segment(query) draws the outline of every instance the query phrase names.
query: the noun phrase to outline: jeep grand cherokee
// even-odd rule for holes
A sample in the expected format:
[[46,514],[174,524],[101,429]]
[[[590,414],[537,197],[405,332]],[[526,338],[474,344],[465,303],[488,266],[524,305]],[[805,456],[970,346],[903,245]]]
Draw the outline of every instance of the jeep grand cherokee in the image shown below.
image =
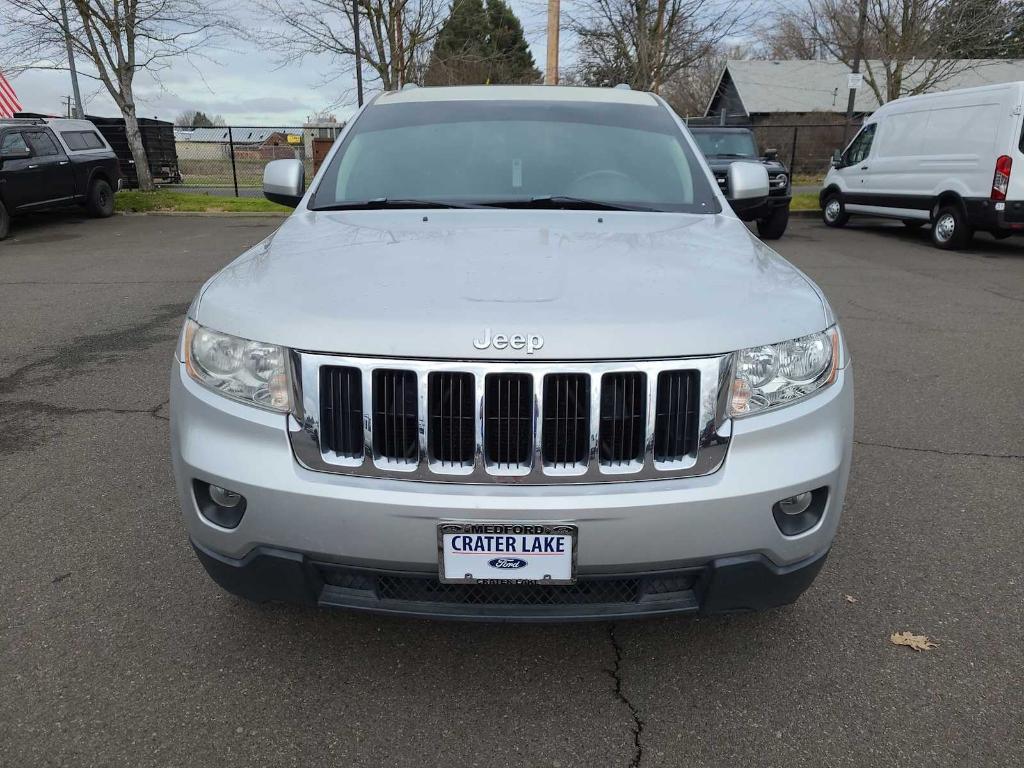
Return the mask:
[[[171,377],[172,451],[181,510],[195,551],[213,580],[246,598],[450,618],[556,620],[760,609],[796,600],[822,567],[839,522],[851,456],[854,381],[842,334],[824,294],[803,274],[752,236],[731,211],[683,124],[656,95],[619,89],[483,87],[405,89],[376,97],[350,122],[306,191],[301,161],[277,160],[265,168],[265,194],[297,208],[278,230],[208,280],[188,312]],[[761,164],[737,162],[728,168],[732,196],[765,196],[768,178]]]

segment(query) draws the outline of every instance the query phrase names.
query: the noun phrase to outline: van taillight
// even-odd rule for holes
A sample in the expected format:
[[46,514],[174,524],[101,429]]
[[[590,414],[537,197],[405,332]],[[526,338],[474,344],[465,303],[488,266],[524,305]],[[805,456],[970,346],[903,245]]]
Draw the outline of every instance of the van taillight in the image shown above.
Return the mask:
[[998,201],[1005,200],[1007,194],[1009,181],[1012,165],[1012,157],[1004,155],[998,158],[997,161],[992,186],[991,195],[991,199]]

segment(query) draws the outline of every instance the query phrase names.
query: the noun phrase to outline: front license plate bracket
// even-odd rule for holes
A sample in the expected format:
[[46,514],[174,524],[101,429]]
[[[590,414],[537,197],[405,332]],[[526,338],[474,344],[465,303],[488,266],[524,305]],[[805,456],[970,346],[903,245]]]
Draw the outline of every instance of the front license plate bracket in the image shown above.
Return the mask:
[[578,527],[574,524],[549,522],[454,521],[440,521],[437,527],[439,581],[448,584],[523,584],[570,585],[575,583],[578,536]]

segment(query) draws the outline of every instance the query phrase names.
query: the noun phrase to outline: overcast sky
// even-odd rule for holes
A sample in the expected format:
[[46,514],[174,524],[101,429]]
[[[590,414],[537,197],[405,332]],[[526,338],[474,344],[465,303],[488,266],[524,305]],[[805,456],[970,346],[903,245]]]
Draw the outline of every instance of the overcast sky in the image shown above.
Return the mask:
[[[279,68],[277,61],[253,45],[235,39],[225,41],[223,49],[210,52],[216,62],[176,60],[168,70],[162,72],[159,83],[143,71],[136,76],[135,91],[139,116],[172,120],[182,111],[192,109],[223,116],[227,123],[237,125],[298,125],[312,114],[327,109],[342,119],[355,108],[354,84],[350,75],[339,73],[337,80],[330,77],[337,68],[328,57],[308,58],[301,62]],[[10,80],[25,111],[53,114],[64,114],[64,98],[71,93],[70,77],[66,71],[29,70]],[[543,70],[546,44],[542,0],[511,0],[510,4],[522,20],[537,66]],[[97,79],[79,77],[87,114],[106,116],[120,115],[104,86]],[[80,69],[87,70],[86,62],[78,61]]]

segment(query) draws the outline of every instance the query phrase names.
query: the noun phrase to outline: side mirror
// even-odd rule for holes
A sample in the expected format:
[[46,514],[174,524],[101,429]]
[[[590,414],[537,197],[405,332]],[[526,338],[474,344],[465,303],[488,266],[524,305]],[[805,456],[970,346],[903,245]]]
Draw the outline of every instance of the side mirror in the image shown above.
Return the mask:
[[764,159],[768,161],[776,161],[778,158],[778,149],[775,148],[765,149]]
[[769,179],[767,169],[760,163],[743,161],[731,162],[727,172],[729,196],[729,200],[749,200],[755,198],[769,197]]
[[21,148],[10,148],[1,153],[0,154],[0,165],[4,161],[8,160],[25,159],[29,158],[31,155],[31,150],[25,146]]
[[302,161],[293,159],[283,159],[269,162],[265,168],[263,178],[263,194],[270,201],[293,208],[297,207],[305,191],[305,169]]
[[842,154],[839,149],[835,149],[832,154],[830,163],[832,168],[839,168],[841,164],[842,158]]

